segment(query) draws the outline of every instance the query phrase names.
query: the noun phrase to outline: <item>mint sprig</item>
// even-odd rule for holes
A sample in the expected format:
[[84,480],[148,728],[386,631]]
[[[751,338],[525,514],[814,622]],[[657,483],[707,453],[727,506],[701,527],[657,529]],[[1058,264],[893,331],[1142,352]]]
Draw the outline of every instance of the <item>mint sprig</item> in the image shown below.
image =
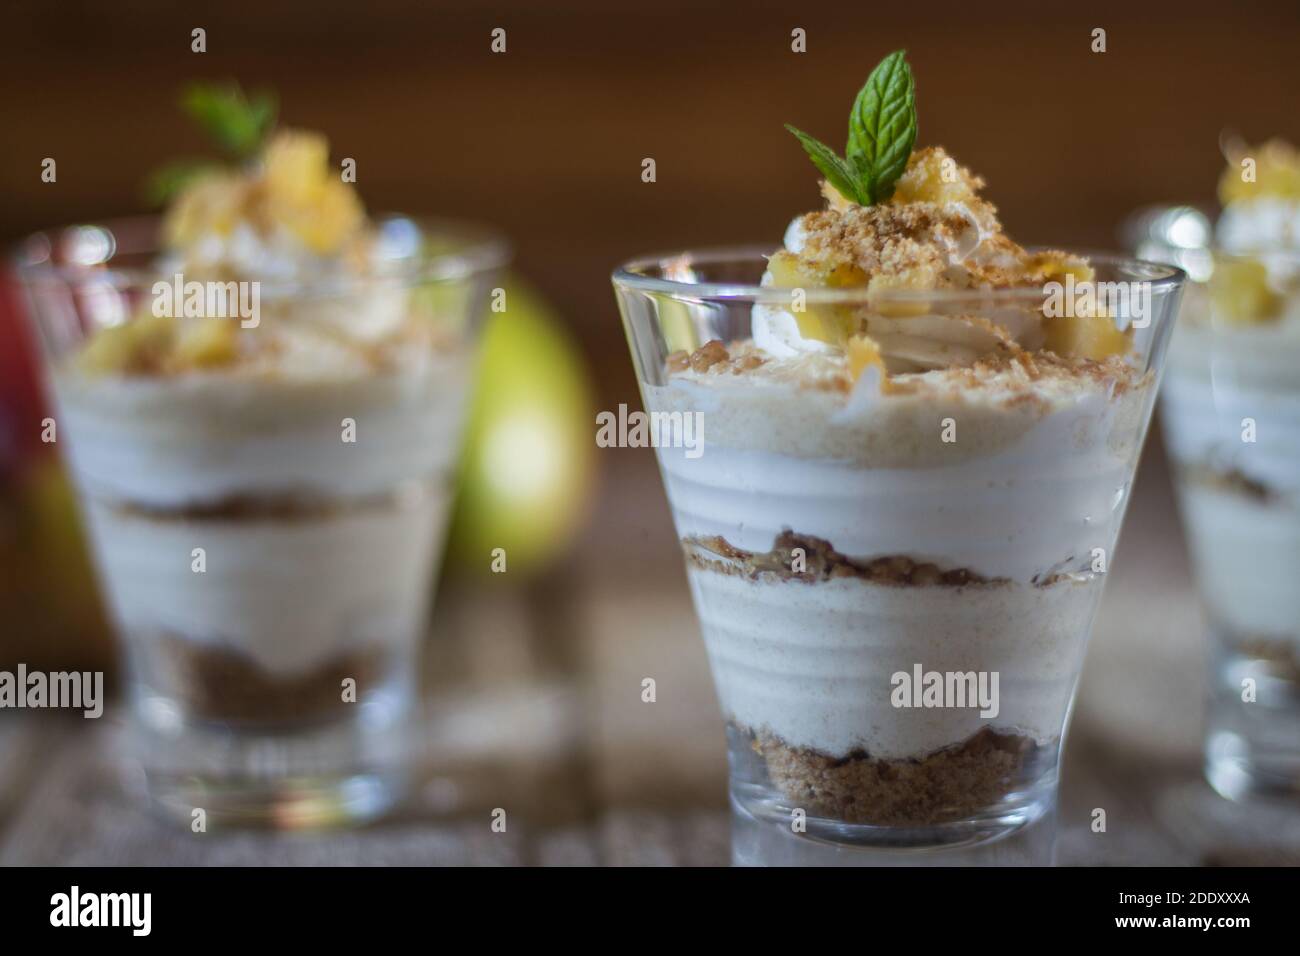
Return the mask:
[[[223,83],[193,83],[185,89],[179,101],[181,108],[212,140],[225,157],[226,164],[247,161],[260,151],[276,120],[277,102],[274,93],[262,91],[247,97],[234,81]],[[197,178],[224,167],[216,160],[184,159],[169,163],[153,171],[144,183],[145,200],[152,206],[163,206]]]
[[258,92],[247,98],[238,84],[232,83],[221,84],[194,83],[186,89],[181,99],[182,109],[232,158],[238,160],[247,159],[257,152],[275,121],[277,108],[275,95],[267,92]]
[[905,170],[916,139],[917,127],[914,79],[903,49],[890,54],[877,65],[858,94],[850,114],[846,158],[841,158],[831,148],[787,123],[786,128],[796,136],[814,164],[837,191],[850,200],[867,206],[886,201],[892,196],[896,182]]

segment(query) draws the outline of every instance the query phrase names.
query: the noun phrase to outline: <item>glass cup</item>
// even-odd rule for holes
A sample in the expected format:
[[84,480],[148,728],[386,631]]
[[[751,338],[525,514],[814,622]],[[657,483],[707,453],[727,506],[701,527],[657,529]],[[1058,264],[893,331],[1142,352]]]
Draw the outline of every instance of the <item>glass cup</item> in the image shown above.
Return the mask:
[[1300,593],[1294,571],[1300,564],[1300,251],[1276,251],[1255,255],[1203,250],[1202,280],[1193,284],[1170,352],[1169,373],[1161,398],[1161,421],[1175,473],[1180,508],[1210,636],[1210,694],[1205,751],[1206,776],[1219,793],[1234,799],[1258,795],[1300,797]]
[[1060,746],[1090,632],[1146,430],[1184,276],[1176,269],[1135,260],[1093,256],[1097,282],[1134,290],[1135,299],[1115,302],[1107,328],[1132,327],[1123,379],[1049,370],[1049,361],[1011,366],[978,388],[953,372],[947,387],[850,385],[826,369],[797,377],[748,348],[755,311],[844,310],[924,331],[951,316],[985,318],[1007,327],[1042,317],[1047,289],[867,294],[862,289],[777,289],[760,285],[770,250],[744,249],[679,254],[630,262],[612,276],[647,412],[646,435],[655,444],[730,742],[730,798],[737,814],[826,843],[887,849],[975,846],[1012,833],[1054,808]]
[[[254,335],[281,322],[330,331],[299,344],[289,335],[282,358],[266,367],[194,369],[178,374],[132,374],[113,368],[111,352],[94,353],[110,371],[87,371],[87,342],[103,326],[122,326],[95,346],[148,342],[153,314],[182,314],[189,289],[158,264],[156,220],[132,220],[38,234],[23,245],[16,265],[42,349],[55,412],[53,433],[76,483],[104,594],[126,652],[130,750],[143,765],[152,800],[189,822],[198,808],[211,819],[289,827],[339,823],[375,816],[399,798],[407,781],[408,731],[415,707],[418,646],[425,631],[471,381],[478,322],[490,278],[507,259],[504,244],[482,229],[391,218],[379,222],[378,267],[369,278],[230,284],[221,322],[238,321]],[[393,321],[404,323],[400,344],[375,344]]]

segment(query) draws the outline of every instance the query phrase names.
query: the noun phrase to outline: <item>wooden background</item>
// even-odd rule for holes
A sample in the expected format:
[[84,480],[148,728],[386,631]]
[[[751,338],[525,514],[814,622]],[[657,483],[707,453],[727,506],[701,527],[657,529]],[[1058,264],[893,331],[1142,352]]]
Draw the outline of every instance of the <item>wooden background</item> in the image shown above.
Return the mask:
[[[638,400],[607,274],[619,260],[644,251],[729,242],[777,242],[789,217],[816,204],[815,174],[782,123],[787,121],[838,145],[848,105],[869,68],[887,51],[905,45],[917,75],[922,143],[940,143],[985,177],[1010,233],[1025,242],[1114,247],[1118,222],[1141,203],[1212,199],[1221,130],[1299,140],[1300,5],[1082,3],[744,4],[559,2],[278,4],[51,3],[25,0],[7,5],[0,26],[0,241],[52,224],[139,210],[139,181],[153,164],[203,148],[173,109],[177,89],[196,76],[276,87],[286,122],[328,130],[337,153],[358,159],[359,185],[371,208],[478,218],[498,225],[516,241],[518,268],[558,306],[591,364],[601,409]],[[608,449],[598,455],[603,477],[592,520],[568,559],[542,581],[444,582],[428,656],[428,783],[402,817],[360,833],[308,838],[180,833],[145,815],[113,769],[114,717],[93,725],[46,715],[0,714],[0,863],[213,862],[426,862],[723,863],[729,856],[722,729],[653,458],[647,451]],[[1148,451],[1086,670],[1067,754],[1058,846],[1061,862],[1147,863],[1298,862],[1297,816],[1235,807],[1211,795],[1198,776],[1204,675],[1201,626],[1158,443]],[[485,814],[504,805],[518,824],[494,839]],[[656,676],[661,702],[647,709],[638,696],[642,677]],[[489,30],[507,28],[508,53],[489,53]],[[58,159],[58,184],[39,183],[40,160]],[[208,53],[189,52],[191,27],[207,28]],[[808,53],[790,52],[790,29],[807,29]],[[1094,807],[1108,809],[1108,834],[1087,827]],[[1107,53],[1089,52],[1093,28],[1107,29]],[[642,158],[656,158],[658,182],[640,182]]]
[[[941,144],[985,178],[1010,234],[1029,244],[1111,247],[1123,216],[1145,202],[1213,199],[1220,131],[1232,127],[1253,140],[1281,134],[1300,141],[1299,3],[1018,2],[832,3],[561,0],[500,2],[232,3],[63,2],[20,0],[8,5],[0,36],[0,130],[0,240],[55,223],[138,210],[140,178],[157,162],[203,149],[173,107],[179,87],[198,76],[278,89],[285,121],[328,131],[337,153],[358,159],[358,185],[372,208],[472,217],[498,224],[517,242],[519,267],[567,314],[593,363],[606,403],[633,399],[635,390],[607,280],[610,267],[639,252],[718,243],[778,241],[789,218],[818,204],[815,172],[782,125],[788,121],[841,146],[849,104],[869,70],[888,50],[906,47],[917,76],[921,144]],[[507,54],[489,52],[489,33],[497,25],[507,29]],[[58,184],[39,183],[40,160],[58,159]],[[190,29],[207,29],[207,54],[190,53]],[[792,28],[807,30],[808,53],[790,52]],[[1107,53],[1090,53],[1091,30],[1107,29]],[[658,182],[639,181],[644,157],[656,159]]]

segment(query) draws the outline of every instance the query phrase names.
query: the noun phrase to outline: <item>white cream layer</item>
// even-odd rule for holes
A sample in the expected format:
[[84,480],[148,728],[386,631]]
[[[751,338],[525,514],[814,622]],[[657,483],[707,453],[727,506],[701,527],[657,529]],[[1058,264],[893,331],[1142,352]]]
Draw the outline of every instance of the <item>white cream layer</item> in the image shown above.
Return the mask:
[[[724,385],[675,380],[666,387],[646,386],[646,401],[653,411],[696,409],[702,413],[704,453],[693,459],[681,448],[660,448],[659,457],[680,536],[720,535],[736,547],[763,553],[785,528],[826,539],[840,552],[859,558],[899,555],[1027,584],[1040,575],[1090,568],[1096,547],[1110,554],[1123,512],[1140,441],[1149,389],[1136,389],[1114,399],[1093,383],[1070,392],[1054,382],[1044,386],[1043,406],[1027,402],[1006,406],[979,390],[900,396],[882,395],[866,406],[845,408],[842,395],[785,386],[755,385],[724,377]],[[951,420],[956,441],[944,442],[945,420]]]
[[[196,373],[174,378],[85,378],[63,370],[55,377],[60,442],[65,441],[76,479],[86,495],[158,509],[210,503],[233,497],[300,493],[322,497],[355,497],[384,493],[406,478],[445,476],[455,464],[469,380],[468,357],[459,355],[434,358],[394,372],[309,380]],[[355,423],[355,442],[344,441],[347,419]]]
[[1182,482],[1180,493],[1183,516],[1202,594],[1216,620],[1242,637],[1289,640],[1300,646],[1300,589],[1295,586],[1295,570],[1300,564],[1300,371],[1300,324],[1293,321],[1215,330],[1196,324],[1196,313],[1177,328],[1161,398],[1161,413],[1166,443],[1172,458],[1184,468],[1241,474],[1267,488],[1271,498],[1265,503],[1230,488]]
[[[1002,712],[994,727],[1024,731],[1042,742],[1061,733],[1102,580],[1037,588],[1030,582],[1058,572],[1089,572],[1099,548],[1109,567],[1149,406],[1150,388],[1136,387],[1117,397],[1089,380],[1043,382],[1036,401],[1011,402],[994,388],[877,395],[863,404],[837,394],[774,384],[762,385],[725,375],[707,383],[674,378],[668,387],[645,387],[651,410],[696,409],[703,413],[704,454],[690,459],[683,448],[658,451],[679,536],[720,535],[736,547],[765,553],[784,528],[826,539],[840,552],[859,558],[901,555],[1012,582],[989,588],[896,588],[840,579],[820,584],[753,582],[692,568],[690,577],[723,704],[733,718],[753,728],[767,727],[792,744],[839,755],[860,747],[880,756],[918,756],[962,741],[983,726],[976,712],[899,711],[888,704],[889,676],[919,663],[927,670],[1000,670]],[[957,442],[942,442],[945,418],[955,421]]]
[[[756,581],[691,567],[689,577],[724,714],[752,730],[767,729],[792,745],[839,756],[861,749],[878,758],[916,757],[962,742],[985,727],[1028,735],[1040,744],[1056,739],[1062,732],[1102,584],[1100,578],[1039,588],[1022,585],[957,588],[892,587],[843,578],[812,585],[793,581]],[[895,708],[891,702],[891,676],[898,671],[911,674],[918,663],[927,671],[996,671],[999,675],[999,713],[995,718],[981,719],[978,708]]]
[[[394,504],[360,507],[322,516],[283,519],[197,520],[143,516],[92,499],[87,504],[97,562],[117,625],[132,641],[147,641],[167,636],[239,653],[270,675],[287,676],[310,671],[341,655],[364,649],[412,646],[422,627],[449,501],[449,490],[440,483],[422,489],[415,485]],[[204,571],[194,571],[194,549],[203,549]]]
[[[311,669],[350,645],[414,641],[424,613],[460,445],[469,374],[463,356],[445,356],[397,372],[328,380],[269,379],[215,374],[156,379],[58,378],[59,434],[87,504],[98,565],[122,633],[132,640],[165,634],[239,650],[272,674]],[[167,511],[249,501],[253,512],[235,520],[196,520]],[[256,514],[258,502],[299,501],[307,513],[285,518]],[[191,571],[195,548],[203,548],[206,572]],[[355,442],[344,441],[347,418],[355,422]],[[313,512],[321,501],[338,507]]]
[[1264,504],[1237,492],[1187,483],[1181,488],[1180,500],[1201,593],[1216,622],[1230,629],[1236,637],[1291,642],[1300,650],[1300,590],[1296,581],[1296,570],[1300,565],[1300,511],[1294,502]]

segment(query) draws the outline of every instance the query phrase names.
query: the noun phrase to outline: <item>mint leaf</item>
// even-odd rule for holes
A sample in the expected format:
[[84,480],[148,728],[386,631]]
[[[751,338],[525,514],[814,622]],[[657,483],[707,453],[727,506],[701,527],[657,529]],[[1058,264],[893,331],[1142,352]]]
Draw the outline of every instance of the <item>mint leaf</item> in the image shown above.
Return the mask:
[[856,99],[849,120],[849,133],[846,156],[856,175],[856,181],[868,204],[886,201],[892,195],[895,183],[905,170],[916,139],[917,127],[913,75],[905,59],[905,51],[899,50],[886,57],[872,72]]
[[788,124],[784,127],[796,136],[812,161],[836,190],[849,200],[855,202],[862,202],[859,193],[852,168],[830,148],[813,137]]
[[193,84],[182,95],[181,106],[215,141],[220,148],[236,159],[246,159],[256,153],[274,122],[276,113],[276,103],[274,95],[263,92],[247,98],[236,83],[221,84]]
[[163,206],[178,194],[196,178],[222,168],[219,164],[206,160],[179,160],[160,167],[150,173],[144,184],[144,198],[150,206],[159,207]]
[[905,59],[905,51],[899,50],[886,57],[872,72],[856,99],[850,115],[846,158],[842,158],[826,145],[788,124],[786,128],[797,137],[812,161],[836,190],[849,200],[867,206],[886,201],[892,196],[896,182],[905,170],[916,140],[917,128],[913,75]]

